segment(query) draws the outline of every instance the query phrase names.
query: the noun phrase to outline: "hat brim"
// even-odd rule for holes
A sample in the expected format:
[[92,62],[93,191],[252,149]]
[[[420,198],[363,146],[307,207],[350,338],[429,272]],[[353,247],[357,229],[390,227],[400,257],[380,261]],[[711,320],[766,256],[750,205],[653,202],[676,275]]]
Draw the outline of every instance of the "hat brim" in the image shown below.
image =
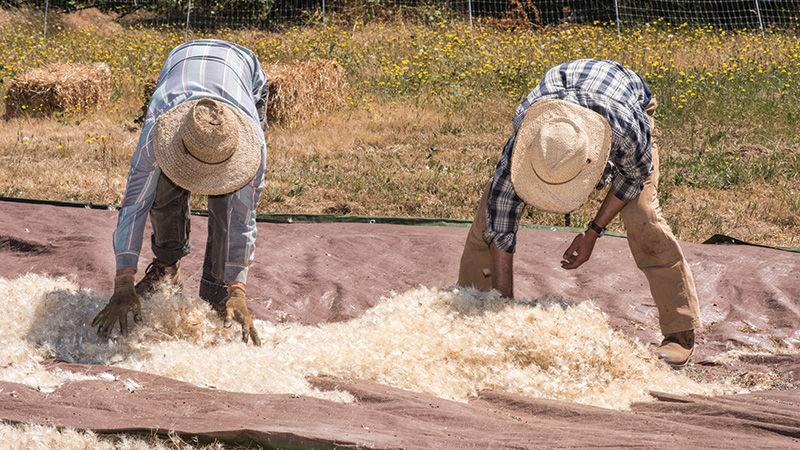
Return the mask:
[[[511,181],[516,193],[525,203],[542,211],[565,214],[579,209],[584,203],[596,186],[602,175],[610,153],[611,135],[609,124],[601,115],[587,108],[563,100],[548,99],[535,102],[527,111],[524,119],[517,133],[512,153],[511,164]],[[588,138],[587,154],[589,161],[580,173],[570,181],[562,183],[549,183],[543,180],[537,175],[531,162],[535,138],[543,124],[552,118],[559,116],[577,117],[584,126]]]
[[217,164],[210,164],[199,161],[186,151],[181,139],[179,131],[191,108],[199,100],[192,100],[180,104],[158,117],[153,132],[153,150],[156,161],[165,176],[179,186],[193,193],[209,195],[223,195],[238,190],[254,179],[262,162],[261,145],[254,125],[237,109],[223,102],[219,102],[234,112],[233,116],[239,123],[239,146],[229,159]]

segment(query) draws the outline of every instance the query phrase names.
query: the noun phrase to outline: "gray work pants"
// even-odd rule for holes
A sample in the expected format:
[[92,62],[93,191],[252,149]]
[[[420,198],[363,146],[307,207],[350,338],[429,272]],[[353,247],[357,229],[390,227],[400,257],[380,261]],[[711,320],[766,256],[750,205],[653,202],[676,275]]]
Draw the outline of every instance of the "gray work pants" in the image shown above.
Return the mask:
[[[154,202],[150,210],[150,219],[152,227],[151,246],[153,254],[159,261],[169,264],[173,264],[191,252],[190,235],[190,213],[189,204],[190,192],[178,186],[161,173],[157,184]],[[212,304],[225,304],[227,300],[227,288],[224,280],[228,226],[228,218],[227,209],[234,193],[208,197],[208,235],[199,292],[199,297]]]

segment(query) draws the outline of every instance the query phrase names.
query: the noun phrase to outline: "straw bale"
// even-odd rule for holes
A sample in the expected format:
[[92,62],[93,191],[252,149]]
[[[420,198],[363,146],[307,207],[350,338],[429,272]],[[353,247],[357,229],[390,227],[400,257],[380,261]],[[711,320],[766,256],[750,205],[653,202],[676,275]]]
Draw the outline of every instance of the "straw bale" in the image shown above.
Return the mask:
[[147,112],[149,105],[150,100],[157,86],[158,82],[158,75],[151,75],[146,77],[142,85],[142,96],[144,100],[143,104],[140,111],[140,115],[133,121],[138,124],[143,124],[146,117]]
[[101,107],[109,102],[111,90],[111,73],[108,65],[104,63],[85,64],[63,63],[56,63],[19,75],[9,82],[6,93],[6,113],[8,117],[23,116],[45,116],[55,112],[73,113],[90,111],[94,108]]
[[645,346],[610,328],[603,313],[588,301],[575,304],[554,294],[523,303],[472,290],[419,288],[387,298],[358,318],[347,322],[307,326],[254,320],[263,343],[261,347],[244,346],[236,327],[224,328],[206,302],[164,287],[142,304],[143,325],[133,328],[125,339],[100,339],[90,321],[107,302],[109,296],[84,289],[63,278],[57,280],[30,274],[14,280],[0,279],[0,301],[6,314],[0,316],[0,344],[5,350],[0,363],[0,380],[19,382],[39,389],[54,390],[77,374],[50,372],[41,362],[51,358],[74,363],[110,365],[161,375],[200,386],[250,393],[306,395],[340,402],[354,401],[348,392],[320,391],[311,386],[306,377],[321,375],[371,380],[408,390],[460,401],[487,389],[626,410],[632,402],[651,400],[650,389],[684,395],[692,393],[707,395],[741,392],[741,387],[717,383],[698,383],[652,358]]
[[69,13],[63,15],[63,22],[72,28],[82,30],[88,30],[97,31],[105,33],[114,33],[122,31],[122,26],[115,22],[115,15],[102,12],[96,8],[89,8]]
[[269,82],[269,102],[267,112],[268,122],[290,127],[317,117],[322,113],[330,111],[344,103],[346,83],[343,67],[337,62],[332,60],[317,59],[315,60],[286,65],[262,65]]

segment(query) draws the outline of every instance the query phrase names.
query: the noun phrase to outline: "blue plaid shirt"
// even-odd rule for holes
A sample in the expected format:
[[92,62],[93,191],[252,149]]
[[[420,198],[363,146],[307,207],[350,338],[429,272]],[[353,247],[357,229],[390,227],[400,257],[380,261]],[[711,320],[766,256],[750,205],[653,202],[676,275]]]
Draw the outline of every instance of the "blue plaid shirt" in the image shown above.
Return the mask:
[[228,218],[229,226],[225,272],[225,280],[245,282],[249,265],[254,257],[256,230],[256,207],[263,187],[266,156],[266,144],[255,104],[261,99],[262,88],[266,83],[266,77],[253,51],[232,43],[218,40],[197,40],[177,46],[169,55],[160,73],[156,87],[149,104],[138,145],[132,157],[126,190],[113,239],[117,270],[125,268],[137,268],[147,216],[154,200],[156,186],[161,173],[153,153],[152,131],[158,117],[183,102],[206,97],[226,102],[244,113],[258,133],[261,145],[261,165],[254,179],[233,194]]
[[503,251],[513,253],[516,245],[516,235],[525,204],[515,192],[511,183],[510,164],[516,135],[530,106],[537,101],[548,99],[561,99],[590,109],[598,113],[609,122],[611,130],[611,143],[610,156],[596,189],[602,189],[611,182],[610,191],[620,199],[627,202],[636,197],[642,191],[644,180],[653,172],[651,145],[651,126],[645,108],[652,98],[652,94],[639,75],[627,68],[613,61],[582,59],[562,64],[549,70],[537,86],[522,102],[516,110],[512,121],[513,131],[504,148],[493,179],[487,203],[487,220],[484,238],[489,243],[493,242]]

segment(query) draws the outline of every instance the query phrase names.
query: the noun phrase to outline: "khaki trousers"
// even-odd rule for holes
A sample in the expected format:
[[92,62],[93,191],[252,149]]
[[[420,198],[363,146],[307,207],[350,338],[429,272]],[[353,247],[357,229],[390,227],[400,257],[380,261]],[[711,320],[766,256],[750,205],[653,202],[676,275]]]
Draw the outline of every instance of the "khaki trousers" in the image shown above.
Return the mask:
[[[637,266],[646,275],[653,299],[658,309],[661,332],[665,335],[701,327],[699,304],[692,274],[680,246],[663,217],[658,200],[657,188],[659,176],[659,164],[657,147],[653,139],[652,150],[654,171],[645,181],[643,191],[622,209],[620,216],[626,229],[628,244]],[[483,292],[492,289],[491,262],[488,245],[483,239],[483,231],[486,226],[486,202],[489,186],[487,184],[467,238],[461,259],[458,284],[467,287],[473,287]],[[651,128],[655,131],[653,114],[657,103],[653,98],[646,109],[651,122]]]

